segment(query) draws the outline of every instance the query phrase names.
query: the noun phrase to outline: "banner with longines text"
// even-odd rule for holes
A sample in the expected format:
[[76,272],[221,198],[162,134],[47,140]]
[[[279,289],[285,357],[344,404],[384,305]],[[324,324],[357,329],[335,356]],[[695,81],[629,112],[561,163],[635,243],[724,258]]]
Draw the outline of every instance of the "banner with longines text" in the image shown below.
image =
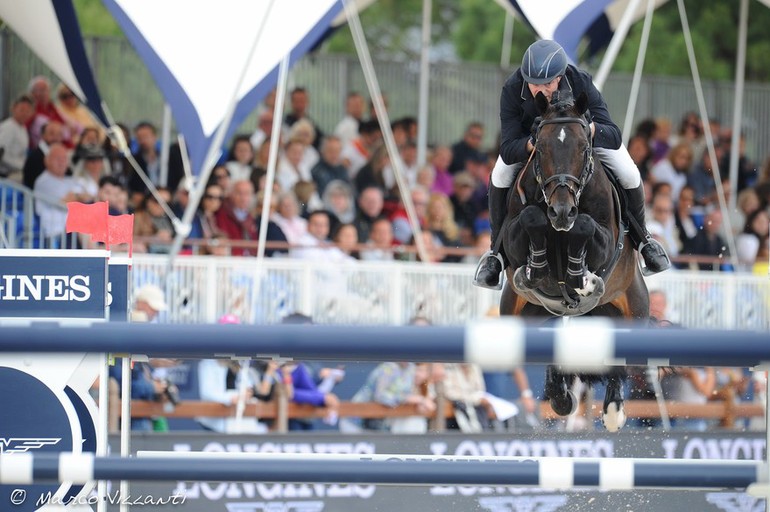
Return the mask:
[[[184,497],[184,502],[166,506],[171,510],[182,512],[328,512],[391,511],[395,510],[429,512],[461,511],[516,512],[552,512],[644,510],[648,512],[677,510],[740,512],[765,510],[764,501],[733,490],[701,492],[650,490],[628,492],[574,491],[558,491],[517,487],[487,486],[412,486],[408,487],[357,485],[235,483],[219,482],[179,482],[159,483],[133,482],[131,488],[131,496]],[[230,436],[200,433],[171,433],[167,435],[135,434],[132,440],[132,450],[197,451],[216,452],[389,453],[480,456],[643,457],[691,459],[716,458],[762,460],[765,449],[764,432],[736,433],[665,433],[659,430],[628,430],[619,434],[593,433],[562,433],[549,431],[471,436],[460,434],[412,436],[378,435],[344,436],[331,433],[252,436]],[[115,437],[111,442],[115,453],[120,443]]]

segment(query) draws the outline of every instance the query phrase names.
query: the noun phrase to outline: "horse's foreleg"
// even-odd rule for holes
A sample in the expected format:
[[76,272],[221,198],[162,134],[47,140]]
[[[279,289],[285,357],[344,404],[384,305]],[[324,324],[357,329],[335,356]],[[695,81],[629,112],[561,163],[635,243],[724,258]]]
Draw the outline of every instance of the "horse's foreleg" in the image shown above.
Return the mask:
[[616,368],[611,370],[607,378],[606,392],[603,405],[602,418],[602,422],[606,429],[611,432],[616,432],[622,428],[625,424],[626,416],[624,408],[623,381],[625,370],[621,368]]
[[588,242],[593,238],[597,228],[596,222],[587,214],[579,214],[572,228],[567,234],[567,258],[566,285],[574,289],[583,289],[585,286],[585,278],[587,274],[586,259]]
[[526,261],[526,267],[516,269],[514,280],[515,285],[520,289],[532,289],[537,287],[544,278],[548,276],[549,272],[547,257],[546,237],[548,226],[548,220],[545,213],[539,208],[535,206],[527,206],[518,217],[518,227],[526,233],[528,241]]

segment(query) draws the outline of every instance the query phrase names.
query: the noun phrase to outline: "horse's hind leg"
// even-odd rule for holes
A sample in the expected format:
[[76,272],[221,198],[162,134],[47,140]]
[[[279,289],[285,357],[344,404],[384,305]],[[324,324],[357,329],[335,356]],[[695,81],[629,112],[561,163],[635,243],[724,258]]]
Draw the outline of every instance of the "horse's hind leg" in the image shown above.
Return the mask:
[[602,422],[606,429],[611,432],[617,432],[625,425],[626,417],[624,409],[623,383],[624,377],[624,369],[615,367],[611,369],[607,379],[606,391],[603,405],[602,418]]
[[567,375],[559,371],[558,367],[552,365],[548,365],[546,370],[545,389],[545,398],[549,400],[551,406],[555,413],[561,416],[566,416],[572,414],[577,410],[578,404],[578,400],[570,388],[570,383],[567,378]]

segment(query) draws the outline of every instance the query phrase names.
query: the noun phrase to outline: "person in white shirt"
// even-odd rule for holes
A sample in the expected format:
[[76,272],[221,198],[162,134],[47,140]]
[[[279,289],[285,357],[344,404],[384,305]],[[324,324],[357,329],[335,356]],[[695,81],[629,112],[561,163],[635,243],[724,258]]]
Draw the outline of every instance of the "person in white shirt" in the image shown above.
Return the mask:
[[344,145],[350,142],[358,136],[358,127],[363,118],[365,107],[365,102],[363,96],[356,91],[348,93],[346,100],[346,114],[335,128],[334,135],[338,137]]
[[330,233],[330,221],[329,214],[321,209],[310,213],[307,223],[307,233],[299,239],[299,243],[300,247],[292,249],[289,255],[295,259],[302,259],[310,261],[321,261],[331,263],[351,262],[356,260],[346,254],[330,242],[328,238]]
[[276,212],[271,215],[271,220],[277,224],[284,233],[289,243],[294,245],[301,243],[302,239],[307,233],[307,221],[300,216],[300,209],[298,200],[293,191],[282,192],[278,199],[278,207]]
[[73,178],[66,175],[69,162],[69,152],[62,144],[56,143],[51,146],[45,160],[45,170],[36,180],[34,186],[35,200],[35,210],[40,219],[41,231],[43,236],[47,238],[64,234],[67,215],[67,211],[64,205],[68,202],[82,200],[78,194],[79,186]]
[[34,106],[33,101],[29,96],[23,95],[14,101],[11,112],[11,116],[0,123],[0,146],[3,152],[0,161],[0,177],[7,177],[16,181],[21,181],[21,171],[25,162],[29,145],[29,137],[26,124],[34,114]]
[[359,128],[359,135],[347,144],[343,145],[341,156],[343,165],[347,168],[351,182],[355,178],[359,171],[369,160],[373,151],[380,143],[382,139],[382,135],[380,125],[376,120],[361,122]]

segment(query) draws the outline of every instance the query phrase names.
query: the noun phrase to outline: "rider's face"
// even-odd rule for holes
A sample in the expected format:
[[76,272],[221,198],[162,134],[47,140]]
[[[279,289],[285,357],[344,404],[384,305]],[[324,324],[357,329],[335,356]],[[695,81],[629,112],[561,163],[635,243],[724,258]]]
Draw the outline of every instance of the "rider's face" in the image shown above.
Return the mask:
[[537,84],[527,83],[527,84],[532,95],[534,98],[538,92],[542,92],[550,102],[553,93],[557,90],[561,78],[562,77],[558,76],[551,81],[545,84]]

